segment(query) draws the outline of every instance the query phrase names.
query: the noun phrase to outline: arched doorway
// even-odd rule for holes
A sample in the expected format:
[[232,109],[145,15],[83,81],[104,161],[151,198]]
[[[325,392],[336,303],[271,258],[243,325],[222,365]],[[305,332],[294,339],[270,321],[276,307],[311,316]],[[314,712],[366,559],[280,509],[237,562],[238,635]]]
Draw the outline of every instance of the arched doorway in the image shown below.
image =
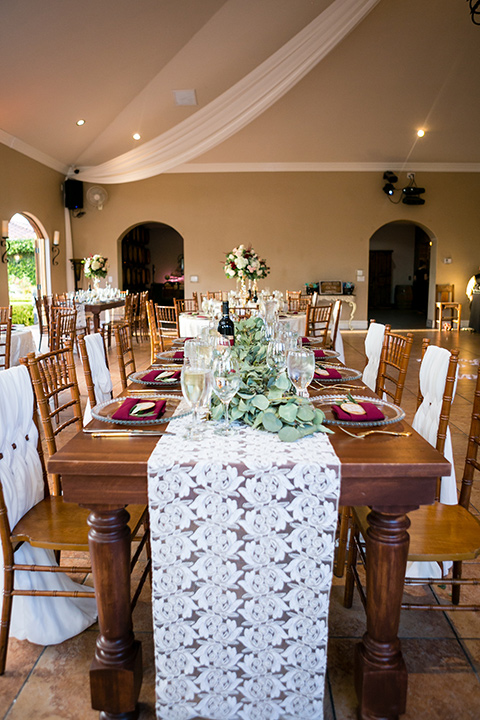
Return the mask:
[[431,268],[435,268],[435,264],[432,260],[432,237],[427,230],[412,222],[398,221],[384,225],[375,232],[370,239],[369,266],[368,315],[380,322],[388,322],[394,329],[419,328],[428,327],[429,288],[433,282]]
[[131,292],[140,292],[148,288],[151,299],[160,304],[173,304],[173,298],[183,298],[184,294],[183,238],[175,229],[168,225],[158,222],[145,222],[130,228],[121,239],[122,279],[122,288]]
[[7,269],[9,301],[13,309],[14,322],[28,325],[33,323],[34,317],[35,298],[51,293],[51,280],[46,256],[48,252],[48,245],[44,231],[39,221],[26,213],[16,213],[10,220],[8,226],[8,265]]

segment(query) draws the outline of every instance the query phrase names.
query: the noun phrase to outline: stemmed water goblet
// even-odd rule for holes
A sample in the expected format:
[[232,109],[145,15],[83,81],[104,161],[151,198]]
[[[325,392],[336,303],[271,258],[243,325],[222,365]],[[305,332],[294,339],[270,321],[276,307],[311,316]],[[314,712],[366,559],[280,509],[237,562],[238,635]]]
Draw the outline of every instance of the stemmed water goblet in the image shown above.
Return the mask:
[[288,376],[295,387],[297,395],[301,397],[309,397],[307,388],[313,379],[315,371],[315,355],[311,350],[303,348],[291,350],[288,354],[287,363]]
[[274,338],[273,338],[268,342],[266,359],[267,365],[278,375],[282,373],[287,367],[287,351],[285,341],[280,337]]
[[218,426],[215,432],[222,435],[228,435],[232,433],[232,430],[229,417],[229,405],[232,399],[238,391],[241,380],[239,363],[227,348],[225,351],[218,353],[214,359],[212,367],[213,383],[213,391],[222,403],[224,410],[224,423]]

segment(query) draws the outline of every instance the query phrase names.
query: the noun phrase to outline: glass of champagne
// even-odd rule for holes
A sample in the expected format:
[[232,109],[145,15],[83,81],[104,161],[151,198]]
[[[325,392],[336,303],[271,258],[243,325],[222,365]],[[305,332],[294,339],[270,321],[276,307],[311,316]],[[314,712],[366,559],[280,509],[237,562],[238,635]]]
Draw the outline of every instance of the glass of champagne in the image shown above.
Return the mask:
[[221,402],[224,408],[224,423],[219,426],[216,430],[216,434],[227,435],[232,433],[228,412],[230,402],[239,389],[241,380],[240,369],[238,362],[227,349],[215,357],[212,368],[213,384],[213,391]]
[[210,398],[212,390],[212,375],[211,370],[203,365],[184,364],[181,373],[181,386],[183,396],[193,411],[192,422],[184,437],[186,439],[198,439],[201,433],[198,421],[198,409]]
[[287,368],[289,377],[296,389],[297,396],[309,398],[307,387],[313,380],[315,369],[315,355],[310,349],[293,349],[288,353],[287,362]]
[[280,338],[269,340],[267,348],[266,362],[269,367],[278,375],[282,373],[287,367],[287,349],[284,340]]

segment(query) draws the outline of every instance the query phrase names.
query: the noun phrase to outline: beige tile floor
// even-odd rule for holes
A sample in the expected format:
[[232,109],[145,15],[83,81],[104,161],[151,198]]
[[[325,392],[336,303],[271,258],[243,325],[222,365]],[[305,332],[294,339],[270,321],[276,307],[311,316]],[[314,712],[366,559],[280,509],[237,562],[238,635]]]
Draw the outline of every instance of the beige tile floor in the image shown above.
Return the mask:
[[[400,633],[409,679],[406,720],[452,720],[477,720],[480,716],[480,613],[409,612],[402,615]],[[93,626],[80,635],[57,646],[43,647],[10,639],[6,673],[0,679],[0,718],[11,720],[92,720],[99,714],[90,707],[88,670],[93,654],[97,628]],[[357,595],[352,610],[342,608],[343,580],[335,579],[331,597],[330,633],[325,711],[325,720],[355,720],[352,659],[354,646],[365,630],[364,614]],[[445,333],[424,330],[414,332],[414,347],[402,404],[410,421],[415,409],[421,339],[429,336],[432,342],[449,348],[460,347],[460,377],[453,407],[451,423],[458,480],[461,476],[469,425],[474,382],[480,356],[480,335],[467,332]],[[147,582],[134,614],[135,633],[143,643],[144,677],[140,698],[140,720],[154,720],[154,677],[150,590]],[[344,332],[347,366],[363,368],[365,332]],[[147,366],[149,357],[148,343],[135,345],[137,367]],[[120,390],[114,347],[109,356],[115,391]],[[475,487],[473,495],[473,509],[480,514],[480,487]],[[468,564],[469,575],[480,577],[480,562]],[[466,594],[480,596],[480,588],[472,588]],[[79,369],[79,380],[85,397],[83,378]]]

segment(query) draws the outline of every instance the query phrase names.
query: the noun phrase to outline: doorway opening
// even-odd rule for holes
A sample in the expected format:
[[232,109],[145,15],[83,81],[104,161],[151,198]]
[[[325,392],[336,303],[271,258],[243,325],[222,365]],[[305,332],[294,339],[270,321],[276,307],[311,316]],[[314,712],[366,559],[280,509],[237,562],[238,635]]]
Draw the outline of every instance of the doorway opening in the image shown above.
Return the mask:
[[141,292],[148,289],[150,298],[156,303],[163,305],[173,305],[174,298],[180,299],[184,297],[184,246],[183,237],[171,226],[158,222],[147,222],[139,224],[128,230],[121,240],[122,278],[122,289],[131,292]]
[[386,224],[377,230],[370,239],[369,264],[368,311],[369,319],[374,318],[378,321],[390,324],[393,329],[424,328],[428,327],[429,289],[431,283],[432,251],[433,240],[424,229],[415,223],[398,221]]
[[9,301],[12,306],[12,315],[14,324],[32,325],[35,321],[35,299],[49,293],[50,279],[47,273],[46,252],[46,240],[40,226],[33,218],[17,212],[9,221],[8,232],[8,265],[7,269]]

